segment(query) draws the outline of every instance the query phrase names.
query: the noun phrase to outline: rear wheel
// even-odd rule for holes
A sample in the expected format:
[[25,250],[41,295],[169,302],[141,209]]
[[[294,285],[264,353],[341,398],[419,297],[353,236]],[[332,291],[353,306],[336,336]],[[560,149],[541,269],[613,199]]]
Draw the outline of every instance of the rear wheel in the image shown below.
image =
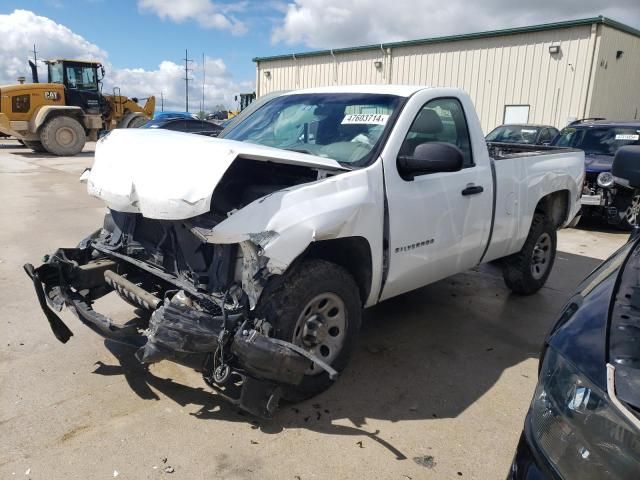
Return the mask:
[[[361,305],[359,291],[354,279],[343,267],[327,261],[314,259],[305,261],[295,267],[282,278],[275,278],[263,293],[256,311],[258,318],[264,318],[274,326],[274,337],[289,341],[311,352],[338,371],[344,370],[354,348],[361,321]],[[327,389],[332,383],[327,373],[311,362],[302,383],[295,387],[285,387],[283,397],[290,401],[300,401],[311,397]]]
[[546,215],[540,214],[534,214],[532,224],[527,238],[520,252],[503,259],[503,277],[506,284],[513,292],[526,295],[535,293],[544,285],[552,269],[556,254],[556,231],[554,225]]
[[624,230],[630,230],[637,226],[640,219],[640,191],[635,191],[634,189],[632,196],[620,196],[616,198],[618,210],[619,220],[618,227]]
[[40,141],[26,141],[26,140],[22,142],[26,147],[32,150],[37,153],[46,153],[47,151],[44,147]]
[[66,116],[57,116],[47,121],[41,130],[40,135],[42,144],[47,151],[55,155],[71,156],[81,152],[86,142],[86,134],[84,128],[76,119]]

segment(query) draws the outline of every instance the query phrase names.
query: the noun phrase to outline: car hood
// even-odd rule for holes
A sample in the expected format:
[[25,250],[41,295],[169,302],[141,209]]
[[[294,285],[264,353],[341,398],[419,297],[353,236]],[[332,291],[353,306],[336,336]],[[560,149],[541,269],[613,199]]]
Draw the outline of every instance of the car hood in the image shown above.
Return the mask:
[[261,161],[298,165],[329,171],[349,170],[334,160],[265,146],[223,139],[210,138],[184,133],[151,129],[117,129],[103,137],[97,144],[94,164],[86,179],[89,194],[103,200],[109,208],[120,212],[139,213],[148,218],[168,220],[177,220],[189,218],[208,212],[211,207],[211,198],[215,188],[235,159],[240,157]]
[[[637,243],[632,241],[626,244],[604,262],[579,285],[573,297],[569,300],[556,324],[552,329],[545,343],[550,345],[572,363],[595,384],[605,391],[607,390],[606,375],[606,364],[615,356],[612,341],[621,337],[615,333],[609,317],[610,307],[613,301],[615,306],[621,303],[617,285],[621,273],[635,270],[624,265]],[[636,357],[640,358],[640,336],[633,336],[634,329],[620,330],[621,335],[632,343],[636,341]],[[608,339],[608,332],[612,333]]]
[[588,154],[585,153],[585,169],[587,172],[598,173],[605,171],[611,171],[613,162],[613,156],[606,155]]

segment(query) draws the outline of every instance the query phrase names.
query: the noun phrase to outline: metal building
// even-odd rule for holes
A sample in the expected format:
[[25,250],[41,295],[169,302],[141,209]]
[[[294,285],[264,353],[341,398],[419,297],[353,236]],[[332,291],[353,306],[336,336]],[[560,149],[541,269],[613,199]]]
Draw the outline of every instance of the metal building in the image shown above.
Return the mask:
[[594,18],[494,31],[322,51],[256,58],[256,91],[258,96],[275,91],[331,85],[392,83],[458,87],[468,92],[474,101],[483,127],[487,132],[501,123],[540,123],[563,127],[568,121],[588,117],[604,117],[614,120],[629,120],[640,118],[640,31],[601,16]]

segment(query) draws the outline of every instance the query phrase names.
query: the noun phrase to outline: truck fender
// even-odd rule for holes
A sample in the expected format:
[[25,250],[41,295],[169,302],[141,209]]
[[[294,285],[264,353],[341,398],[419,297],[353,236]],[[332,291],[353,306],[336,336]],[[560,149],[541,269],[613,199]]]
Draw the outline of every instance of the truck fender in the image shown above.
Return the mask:
[[[373,179],[363,171],[354,171],[311,183],[278,191],[261,198],[237,211],[202,236],[203,241],[216,244],[239,244],[243,254],[243,290],[249,295],[252,308],[256,304],[262,289],[254,280],[264,279],[272,275],[281,275],[316,242],[360,236],[369,249],[367,256],[371,265],[382,265],[382,206],[377,204],[383,195],[369,184]],[[360,289],[365,293],[377,292],[381,281],[381,270],[375,267],[372,272],[359,277],[367,277],[368,284]],[[370,303],[372,298],[370,294],[365,300]]]
[[37,112],[29,122],[29,131],[32,133],[36,133],[39,129],[51,115],[60,112],[66,113],[76,118],[82,123],[83,112],[81,108],[76,106],[66,106],[46,105],[39,108]]

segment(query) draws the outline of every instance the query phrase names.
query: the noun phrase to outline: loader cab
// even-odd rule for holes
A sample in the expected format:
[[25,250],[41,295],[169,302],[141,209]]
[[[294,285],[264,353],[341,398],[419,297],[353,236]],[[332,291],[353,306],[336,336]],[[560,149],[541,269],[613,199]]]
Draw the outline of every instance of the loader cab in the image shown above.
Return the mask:
[[104,69],[101,63],[66,60],[54,60],[47,62],[48,70],[48,79],[49,83],[56,83],[64,85],[66,102],[66,106],[77,106],[83,109],[84,113],[95,114],[103,114],[107,106],[105,100],[100,91],[101,81],[104,75]]

